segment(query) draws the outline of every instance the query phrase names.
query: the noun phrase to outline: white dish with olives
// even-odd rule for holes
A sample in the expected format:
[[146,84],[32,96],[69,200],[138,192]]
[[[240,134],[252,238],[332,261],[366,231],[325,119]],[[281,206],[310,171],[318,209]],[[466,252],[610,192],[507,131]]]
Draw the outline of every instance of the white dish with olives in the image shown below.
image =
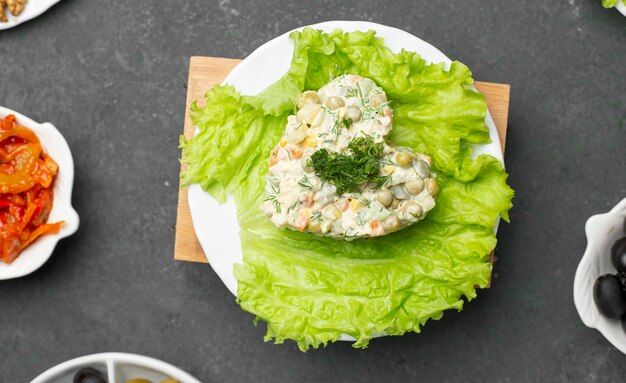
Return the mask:
[[438,187],[434,174],[430,172],[431,159],[425,155],[413,152],[408,148],[391,146],[384,140],[392,129],[393,113],[385,92],[370,79],[348,74],[333,80],[318,90],[304,92],[299,100],[297,113],[288,117],[287,125],[279,142],[271,152],[265,190],[266,197],[262,205],[263,212],[277,226],[347,240],[385,235],[401,229],[420,220],[434,207]]
[[51,368],[34,379],[31,383],[66,383],[70,382],[79,383],[201,383],[196,378],[172,365],[156,359],[140,355],[121,353],[102,353],[79,357],[63,363]]
[[626,354],[626,331],[620,322],[620,318],[626,314],[626,288],[624,287],[625,275],[620,274],[626,270],[626,250],[623,238],[626,234],[625,220],[626,216],[626,198],[620,202],[608,213],[595,215],[588,219],[585,226],[585,230],[588,242],[585,252],[577,269],[574,281],[574,300],[576,308],[582,320],[586,326],[597,329],[617,348]]

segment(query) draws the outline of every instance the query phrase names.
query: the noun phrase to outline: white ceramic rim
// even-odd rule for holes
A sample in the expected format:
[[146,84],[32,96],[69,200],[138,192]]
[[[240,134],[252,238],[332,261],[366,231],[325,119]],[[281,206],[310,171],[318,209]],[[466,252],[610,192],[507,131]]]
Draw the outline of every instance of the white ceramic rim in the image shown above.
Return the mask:
[[18,16],[13,16],[7,11],[8,22],[0,22],[0,30],[9,29],[17,26],[25,22],[37,17],[46,11],[55,4],[61,0],[31,0],[27,3],[23,12]]
[[615,7],[617,10],[625,16],[626,16],[626,4],[620,0],[618,0],[618,2]]
[[39,138],[43,148],[59,165],[59,171],[55,182],[53,206],[48,221],[53,222],[61,220],[66,221],[57,234],[48,234],[39,238],[25,249],[15,261],[9,265],[0,262],[0,280],[16,278],[30,274],[40,268],[51,256],[58,241],[75,233],[79,226],[79,219],[78,215],[72,206],[72,192],[74,177],[74,167],[73,158],[69,147],[65,139],[55,126],[48,122],[41,124],[15,111],[0,106],[0,119],[11,114],[15,115],[18,123],[32,129]]
[[[188,199],[194,230],[211,266],[232,294],[237,296],[237,282],[233,272],[233,264],[243,262],[236,218],[236,207],[232,198],[228,199],[226,203],[220,204],[201,189],[199,185],[195,184],[188,187]],[[431,45],[405,31],[371,22],[349,21],[331,21],[308,26],[314,28],[329,31],[339,28],[345,31],[362,30],[375,30],[379,36],[384,37],[386,46],[391,43],[386,35],[401,36],[402,42],[393,41],[404,47],[412,46],[417,48],[408,50],[417,51],[422,57],[431,62],[444,62],[448,68],[452,61],[440,51]],[[280,44],[291,44],[291,52],[293,51],[293,44],[288,37],[292,30],[264,44],[247,57],[234,68],[223,82],[238,86],[237,79],[247,66],[259,66],[255,61],[258,56]],[[474,146],[474,155],[487,153],[492,155],[504,164],[498,133],[488,109],[485,122],[489,128],[491,144]],[[287,60],[278,63],[272,62],[273,67],[277,65],[282,68],[277,69],[273,79],[263,79],[268,83],[257,87],[256,92],[261,90],[282,76],[289,66],[291,59],[290,53]],[[223,247],[218,249],[217,242],[233,236],[232,231],[236,230],[236,240],[227,241]],[[255,94],[246,92],[240,89],[243,94]],[[300,30],[307,27],[301,27],[294,30]],[[223,252],[216,255],[216,250]]]
[[168,363],[149,357],[140,355],[124,353],[99,353],[76,358],[60,364],[49,369],[30,382],[33,383],[47,383],[56,378],[75,370],[95,364],[103,364],[107,366],[108,379],[109,383],[124,383],[115,381],[115,374],[116,366],[122,364],[132,365],[156,371],[184,383],[200,383],[200,381],[181,369]]
[[622,236],[623,224],[626,213],[626,197],[607,213],[594,215],[589,218],[585,225],[585,231],[587,238],[587,246],[577,269],[574,280],[573,291],[574,302],[578,313],[584,324],[588,327],[596,329],[612,344],[622,352],[626,354],[626,333],[622,328],[619,320],[610,320],[599,313],[593,298],[593,287],[597,278],[601,275],[609,272],[616,273],[611,263],[610,246],[616,238]]

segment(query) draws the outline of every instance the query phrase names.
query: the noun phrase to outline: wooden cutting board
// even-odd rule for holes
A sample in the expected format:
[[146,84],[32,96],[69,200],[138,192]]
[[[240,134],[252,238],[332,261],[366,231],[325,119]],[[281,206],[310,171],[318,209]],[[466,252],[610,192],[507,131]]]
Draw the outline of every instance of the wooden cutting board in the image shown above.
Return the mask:
[[[190,63],[184,126],[184,136],[188,138],[192,137],[195,131],[191,121],[189,112],[191,103],[197,99],[200,106],[204,104],[203,96],[212,86],[221,83],[227,75],[241,60],[235,59],[208,57],[191,57]],[[207,259],[195,234],[188,205],[187,189],[179,189],[178,207],[175,240],[174,256],[176,260],[207,263]],[[509,105],[510,85],[482,82],[476,82],[474,87],[485,96],[487,105],[497,128],[499,134],[503,152],[505,144]],[[184,164],[180,170],[184,170]]]

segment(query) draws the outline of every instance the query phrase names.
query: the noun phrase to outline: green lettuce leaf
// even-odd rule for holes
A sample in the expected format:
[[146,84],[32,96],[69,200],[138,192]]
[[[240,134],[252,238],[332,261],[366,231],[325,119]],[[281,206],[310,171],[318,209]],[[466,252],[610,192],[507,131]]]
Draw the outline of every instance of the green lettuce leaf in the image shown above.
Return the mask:
[[616,6],[618,0],[602,0],[602,3],[603,7],[607,8],[611,8]]
[[[242,96],[231,86],[216,86],[207,93],[205,107],[192,106],[191,118],[200,131],[192,140],[181,139],[181,146],[189,169],[183,176],[184,184],[197,183],[221,202],[230,194],[236,199],[244,263],[235,266],[234,272],[238,282],[238,302],[242,308],[268,324],[266,339],[281,343],[287,339],[294,340],[303,351],[336,341],[342,333],[355,337],[354,347],[366,347],[374,334],[400,335],[408,331],[418,332],[428,319],[440,319],[446,309],[462,310],[464,299],[476,298],[476,288],[488,286],[492,267],[487,258],[497,243],[493,229],[498,215],[507,220],[514,192],[506,183],[507,175],[499,161],[487,155],[472,159],[470,145],[490,142],[485,122],[486,106],[483,96],[470,88],[473,81],[469,68],[455,61],[447,72],[441,64],[427,64],[416,53],[404,51],[394,54],[373,31],[345,33],[339,30],[327,33],[308,28],[292,34],[294,53],[290,70],[278,81],[256,96]],[[354,73],[372,78],[393,100],[394,124],[390,140],[431,156],[440,187],[436,206],[422,222],[387,236],[349,242],[276,228],[260,211],[270,150],[280,137],[288,116],[295,109],[295,102],[303,90],[317,89],[335,77],[345,73]]]

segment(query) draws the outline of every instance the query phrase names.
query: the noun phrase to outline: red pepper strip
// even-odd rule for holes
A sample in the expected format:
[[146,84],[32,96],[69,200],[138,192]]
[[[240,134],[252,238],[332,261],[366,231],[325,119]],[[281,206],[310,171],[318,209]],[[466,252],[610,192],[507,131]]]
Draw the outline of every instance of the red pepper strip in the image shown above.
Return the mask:
[[8,130],[12,129],[15,125],[16,119],[14,115],[9,115],[3,119],[0,120],[0,130]]
[[24,197],[19,194],[11,194],[7,196],[6,195],[6,199],[10,201],[10,203],[15,204],[22,206],[26,205],[24,204],[26,203]]
[[0,174],[0,193],[19,193],[27,190],[31,188],[36,184],[36,180],[32,175],[34,169],[37,163],[41,150],[41,146],[38,144],[26,144],[27,148],[15,158],[16,171],[10,175],[4,173]]
[[12,129],[6,131],[0,132],[0,142],[8,138],[12,137],[16,137],[21,138],[31,143],[40,143],[38,138],[33,131],[27,128],[19,126],[17,126]]
[[20,241],[18,237],[9,237],[4,239],[2,245],[3,261],[8,264],[12,263],[19,255],[21,249],[20,246]]
[[0,148],[0,161],[3,163],[7,163],[13,161],[25,148],[26,147],[22,145],[13,150],[7,153],[4,149]]
[[40,226],[31,233],[28,239],[21,244],[19,251],[23,250],[26,247],[39,237],[46,234],[58,233],[61,227],[65,223],[64,221],[60,221],[52,224],[44,224]]
[[10,201],[7,199],[1,199],[0,202],[0,209],[10,206]]
[[27,193],[27,206],[22,218],[20,222],[15,225],[16,232],[20,233],[25,230],[30,223],[34,213],[39,206],[34,200],[33,191],[29,190]]

